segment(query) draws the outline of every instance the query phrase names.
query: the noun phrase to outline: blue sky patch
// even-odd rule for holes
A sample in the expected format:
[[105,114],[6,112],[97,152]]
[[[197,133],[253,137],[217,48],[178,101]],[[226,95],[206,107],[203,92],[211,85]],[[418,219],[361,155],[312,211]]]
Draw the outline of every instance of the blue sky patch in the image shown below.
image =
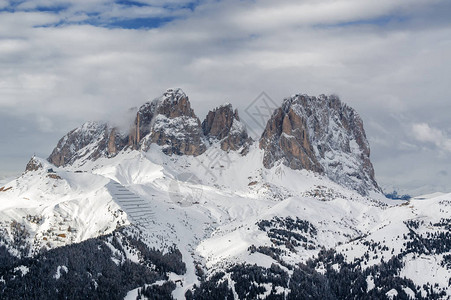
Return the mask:
[[405,22],[408,18],[406,17],[396,16],[390,15],[392,16],[383,16],[376,18],[368,19],[364,19],[347,22],[338,23],[332,24],[320,24],[314,27],[323,28],[327,28],[348,27],[366,25],[372,25],[382,27],[386,26],[392,23],[400,23]]
[[[154,17],[150,18],[138,18],[134,19],[116,20],[110,20],[110,22],[104,25],[104,27],[113,28],[137,29],[145,29],[156,28],[160,27],[169,22],[175,19],[174,17]],[[91,24],[94,25],[96,24]]]
[[[158,28],[176,19],[183,17],[183,14],[179,14],[178,11],[194,11],[196,7],[200,4],[200,1],[193,1],[181,4],[163,4],[159,6],[154,6],[143,3],[139,1],[127,0],[117,0],[108,5],[92,6],[90,10],[85,10],[82,4],[79,8],[76,2],[68,1],[64,3],[52,4],[28,9],[22,5],[28,1],[11,1],[8,6],[0,10],[0,12],[8,12],[12,13],[20,11],[31,12],[44,12],[57,15],[61,14],[62,18],[57,22],[49,24],[39,25],[34,27],[54,27],[77,24],[78,25],[88,24],[94,26],[110,28],[143,29]],[[141,14],[137,15],[129,14],[128,8],[136,9],[153,7],[162,9],[162,13],[157,15],[151,15],[147,16]],[[87,16],[86,19],[78,21],[71,21],[70,16],[76,16],[80,14]],[[109,16],[110,11],[114,9],[114,17]],[[68,16],[63,15],[66,11],[71,15]]]

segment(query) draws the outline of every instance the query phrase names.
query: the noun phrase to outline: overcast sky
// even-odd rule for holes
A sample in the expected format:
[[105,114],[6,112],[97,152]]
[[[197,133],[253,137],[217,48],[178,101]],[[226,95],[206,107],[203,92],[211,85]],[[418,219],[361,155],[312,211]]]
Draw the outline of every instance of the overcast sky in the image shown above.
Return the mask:
[[451,191],[451,0],[370,0],[236,1],[143,0],[129,1],[97,0],[48,0],[16,1],[0,0],[0,177],[20,173],[31,156],[47,157],[62,135],[88,120],[111,120],[119,123],[126,110],[158,96],[168,87],[181,87],[187,93],[198,116],[202,121],[209,109],[226,101],[238,108],[243,119],[251,118],[244,111],[263,92],[278,104],[286,97],[296,93],[305,93],[310,95],[335,94],[358,111],[363,120],[372,151],[371,156],[379,183],[387,190],[394,189],[413,194],[436,191]]

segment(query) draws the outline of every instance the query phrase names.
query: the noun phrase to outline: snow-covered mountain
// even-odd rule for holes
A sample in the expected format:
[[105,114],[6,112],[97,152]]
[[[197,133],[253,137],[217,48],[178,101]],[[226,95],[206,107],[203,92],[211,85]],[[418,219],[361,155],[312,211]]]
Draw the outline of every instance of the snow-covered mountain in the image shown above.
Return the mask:
[[274,112],[267,125],[260,141],[260,147],[265,150],[264,163],[265,167],[269,168],[279,161],[294,169],[305,169],[325,174],[329,178],[338,183],[356,190],[363,195],[367,195],[369,190],[380,190],[374,178],[374,169],[369,158],[370,154],[369,144],[366,138],[362,120],[354,110],[340,101],[338,97],[321,95],[317,98],[299,94],[283,100],[282,107]]
[[50,298],[56,294],[73,298],[137,298],[173,297],[177,299],[263,299],[326,299],[382,299],[451,298],[451,241],[450,230],[451,194],[439,194],[406,202],[386,199],[379,190],[369,158],[369,148],[361,120],[355,112],[335,97],[296,95],[285,100],[269,121],[260,141],[251,141],[238,115],[229,104],[213,109],[201,123],[190,107],[189,98],[179,89],[170,89],[161,97],[147,103],[138,109],[134,122],[126,133],[108,124],[87,123],[62,138],[48,160],[33,157],[21,176],[0,187],[0,288],[2,299],[24,294],[31,298]]
[[188,97],[180,88],[167,90],[162,96],[146,103],[139,108],[132,124],[125,131],[105,123],[87,122],[79,128],[73,130],[62,138],[47,160],[57,166],[63,166],[83,163],[87,160],[95,160],[101,157],[112,157],[118,154],[121,150],[130,149],[145,151],[149,149],[151,144],[161,145],[164,153],[170,155],[191,155],[195,156],[204,153],[209,145],[215,141],[219,141],[223,150],[243,150],[248,148],[251,141],[247,134],[244,124],[240,122],[238,112],[234,111],[230,104],[219,107],[210,112],[202,124],[192,109]]

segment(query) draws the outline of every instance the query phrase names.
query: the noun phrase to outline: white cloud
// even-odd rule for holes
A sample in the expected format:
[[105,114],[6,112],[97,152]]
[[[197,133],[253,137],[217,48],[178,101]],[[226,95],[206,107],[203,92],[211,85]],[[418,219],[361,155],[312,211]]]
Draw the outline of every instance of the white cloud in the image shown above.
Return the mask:
[[0,9],[3,9],[9,6],[9,2],[6,0],[0,0]]
[[431,127],[426,123],[412,124],[412,129],[414,136],[418,141],[422,142],[431,143],[435,145],[439,148],[446,151],[451,152],[451,138],[448,138],[446,134],[442,130],[435,128]]

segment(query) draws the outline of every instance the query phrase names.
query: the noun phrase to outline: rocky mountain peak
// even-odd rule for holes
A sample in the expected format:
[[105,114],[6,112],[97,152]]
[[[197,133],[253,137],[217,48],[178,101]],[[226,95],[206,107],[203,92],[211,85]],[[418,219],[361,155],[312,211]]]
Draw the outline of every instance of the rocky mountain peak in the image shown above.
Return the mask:
[[[328,176],[331,180],[365,194],[372,189],[379,189],[375,180],[373,167],[369,158],[370,151],[363,127],[363,122],[354,110],[341,102],[337,96],[324,96],[313,97],[303,94],[297,94],[284,100],[280,108],[275,110],[262,135],[259,145],[264,151],[263,165],[268,169],[280,162],[294,169],[306,169]],[[148,151],[152,144],[158,144],[166,155],[189,155],[196,156],[205,152],[210,145],[218,143],[223,151],[239,151],[242,155],[246,154],[252,141],[236,110],[228,103],[211,110],[202,123],[192,109],[188,96],[180,89],[168,89],[162,96],[141,106],[136,112],[136,116],[128,132],[122,133],[116,128],[106,123],[88,122],[65,135],[58,143],[48,160],[57,166],[72,164],[76,161],[95,160],[101,157],[111,157],[125,149]]]
[[167,89],[162,96],[144,104],[139,108],[130,135],[130,145],[137,149],[142,138],[143,138],[150,133],[152,125],[152,121],[155,121],[154,117],[158,115],[163,115],[164,117],[172,119],[183,116],[193,118],[197,118],[190,104],[188,96],[179,88],[175,88],[173,89]]
[[150,145],[154,143],[161,146],[164,153],[170,155],[174,154],[179,155],[198,155],[202,153],[206,150],[206,144],[203,135],[200,121],[193,111],[188,96],[179,88],[174,89],[169,89],[160,97],[151,102],[144,104],[138,111],[135,121],[135,127],[133,132],[137,132],[134,137],[131,133],[134,148],[146,151],[149,149]]
[[317,97],[313,97],[303,94],[298,94],[284,100],[280,108],[276,109],[268,122],[260,140],[260,148],[264,150],[264,159],[263,163],[266,168],[271,168],[279,161],[293,169],[305,169],[324,174],[336,182],[356,190],[362,194],[367,194],[370,189],[380,190],[374,178],[374,170],[369,157],[370,153],[369,146],[363,127],[363,122],[357,113],[347,105],[342,103],[338,97],[321,95]]
[[221,146],[221,149],[225,151],[234,150],[241,150],[242,155],[243,154],[247,153],[249,146],[252,142],[252,139],[248,136],[247,131],[244,125],[240,120],[237,110],[233,110],[232,104],[227,103],[216,108],[208,113],[205,119],[202,123],[203,134],[212,142],[219,141]]
[[29,161],[26,166],[25,172],[36,171],[43,168],[43,166],[41,162],[34,156],[29,160]]
[[163,96],[155,100],[158,102],[158,113],[163,115],[169,118],[174,118],[183,116],[187,116],[193,118],[197,118],[192,108],[191,107],[190,102],[188,96],[184,93],[182,89],[178,88],[172,89],[167,89]]
[[202,123],[203,132],[206,136],[210,136],[221,140],[227,136],[232,126],[232,124],[237,115],[235,116],[233,109],[231,104],[227,103],[214,109],[208,113],[205,119]]
[[179,88],[167,90],[161,97],[143,104],[137,111],[133,122],[127,133],[122,133],[115,127],[107,123],[93,122],[88,122],[66,134],[59,142],[47,160],[57,166],[69,165],[82,159],[96,160],[100,157],[112,157],[122,150],[127,149],[133,149],[147,151],[152,143],[162,146],[163,152],[169,155],[198,155],[204,152],[207,146],[200,121],[192,109],[187,95]]
[[75,161],[82,158],[85,159],[95,160],[101,157],[110,157],[115,155],[127,145],[128,137],[124,136],[115,128],[106,123],[98,122],[85,122],[82,126],[71,131],[61,138],[49,157],[48,161],[57,166],[61,166],[71,164]]

